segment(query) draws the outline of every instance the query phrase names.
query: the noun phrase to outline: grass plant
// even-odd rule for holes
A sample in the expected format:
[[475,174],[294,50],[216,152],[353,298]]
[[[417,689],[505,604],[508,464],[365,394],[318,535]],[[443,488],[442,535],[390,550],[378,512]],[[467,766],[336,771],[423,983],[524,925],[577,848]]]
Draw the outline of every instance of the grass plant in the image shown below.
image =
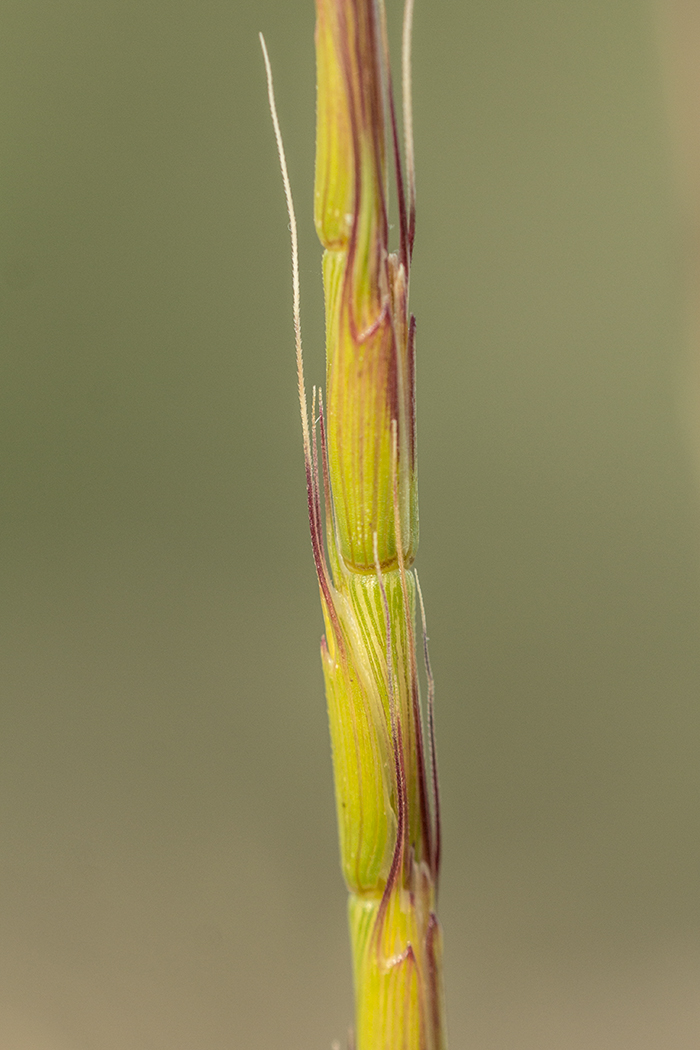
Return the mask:
[[[408,295],[415,226],[415,205],[410,66],[412,0],[407,0],[403,28],[403,152],[393,94],[384,7],[381,0],[316,0],[317,110],[315,224],[323,249],[327,363],[326,400],[314,388],[309,416],[302,362],[296,222],[264,41],[269,94],[289,210],[293,260],[294,320],[310,532],[325,625],[321,649],[332,745],[341,863],[348,890],[356,1008],[354,1042],[357,1050],[444,1050],[446,1045],[442,983],[441,933],[435,911],[440,859],[440,819],[433,722],[433,683],[427,651],[423,602],[413,564],[418,542],[415,400],[415,319],[409,312]],[[416,635],[416,608],[421,614],[427,693],[425,725],[421,708]],[[398,250],[389,246],[389,169],[393,170],[398,222]]]

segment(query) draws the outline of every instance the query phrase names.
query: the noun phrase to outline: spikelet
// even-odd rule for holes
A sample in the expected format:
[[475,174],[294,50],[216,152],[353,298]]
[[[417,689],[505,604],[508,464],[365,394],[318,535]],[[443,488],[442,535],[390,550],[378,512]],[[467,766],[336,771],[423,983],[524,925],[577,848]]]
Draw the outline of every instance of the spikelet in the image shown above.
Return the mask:
[[[414,234],[414,196],[409,63],[412,2],[407,0],[404,22],[403,84],[407,182],[405,189],[390,73],[384,10],[380,0],[316,0],[317,110],[315,225],[324,250],[323,269],[326,314],[327,410],[314,391],[309,425],[301,359],[295,220],[267,62],[270,98],[290,213],[294,267],[294,306],[310,529],[325,625],[322,653],[333,758],[341,863],[348,890],[356,1006],[356,1050],[442,1050],[446,1047],[442,982],[442,946],[435,906],[440,857],[439,807],[433,729],[433,688],[426,646],[428,748],[424,742],[416,653],[416,604],[420,607],[425,641],[425,619],[418,581],[412,568],[418,541],[415,417],[415,322],[408,309],[409,276]],[[397,253],[389,252],[388,156],[392,157],[398,207],[399,244]]]

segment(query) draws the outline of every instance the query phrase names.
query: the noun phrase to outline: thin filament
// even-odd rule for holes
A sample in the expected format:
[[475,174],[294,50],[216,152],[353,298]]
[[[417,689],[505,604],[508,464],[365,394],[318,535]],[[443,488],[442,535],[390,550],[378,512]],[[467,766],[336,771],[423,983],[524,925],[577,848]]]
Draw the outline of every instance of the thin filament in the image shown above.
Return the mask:
[[322,533],[320,523],[318,463],[314,464],[309,427],[307,402],[304,378],[300,312],[299,256],[297,226],[288,169],[276,107],[271,66],[263,34],[259,34],[266,72],[269,104],[277,147],[287,206],[291,239],[293,302],[293,310],[299,402],[302,422],[308,508],[311,531],[313,555],[319,583],[341,655],[345,656],[345,646],[334,602],[323,549]]
[[434,720],[434,704],[435,686],[429,657],[427,627],[424,603],[417,572],[415,572],[415,580],[421,613],[424,662],[428,686],[427,709],[432,789],[433,799],[434,829],[434,850],[432,868],[436,883],[439,875],[441,855],[441,825],[440,802]]
[[403,123],[408,189],[408,242],[409,260],[412,253],[415,230],[416,193],[412,107],[412,69],[411,65],[412,35],[414,0],[405,0],[402,41],[402,91]]
[[304,379],[301,328],[300,305],[299,259],[297,226],[291,188],[282,136],[277,113],[271,66],[263,34],[258,33],[262,49],[266,72],[269,105],[274,129],[290,225],[292,262],[293,306],[293,318],[295,337],[297,374],[300,407],[302,419],[304,451],[307,462],[310,461],[310,439],[308,421],[308,411]]

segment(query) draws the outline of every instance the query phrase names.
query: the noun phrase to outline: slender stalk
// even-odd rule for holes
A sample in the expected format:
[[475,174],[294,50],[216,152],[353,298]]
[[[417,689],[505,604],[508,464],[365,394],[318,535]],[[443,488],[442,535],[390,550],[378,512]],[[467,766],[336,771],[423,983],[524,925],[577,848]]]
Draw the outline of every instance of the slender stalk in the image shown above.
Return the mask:
[[[433,725],[433,682],[426,650],[424,605],[413,566],[418,540],[415,416],[415,322],[407,303],[415,224],[415,204],[410,65],[412,0],[407,0],[403,31],[403,125],[406,156],[402,158],[392,89],[383,0],[316,0],[317,116],[315,223],[324,250],[323,267],[326,314],[327,412],[315,390],[309,426],[301,350],[296,225],[264,42],[270,99],[292,229],[294,313],[310,529],[326,631],[321,646],[333,757],[341,863],[348,890],[356,1006],[356,1050],[444,1050],[445,1046],[441,934],[435,911],[440,858],[439,806]],[[428,692],[426,749],[420,698],[415,624],[417,596],[421,611]],[[398,251],[389,251],[388,186],[390,159],[395,181],[399,237]]]

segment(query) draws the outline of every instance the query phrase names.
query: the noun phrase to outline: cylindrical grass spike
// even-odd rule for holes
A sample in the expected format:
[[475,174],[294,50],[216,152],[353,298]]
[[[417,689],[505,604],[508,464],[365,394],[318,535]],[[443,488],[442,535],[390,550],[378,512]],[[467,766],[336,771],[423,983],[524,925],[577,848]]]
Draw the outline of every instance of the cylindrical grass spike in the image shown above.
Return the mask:
[[[316,0],[317,118],[315,225],[323,247],[327,363],[326,398],[314,390],[310,426],[302,365],[296,221],[275,105],[269,61],[262,38],[270,101],[292,231],[294,317],[310,530],[325,625],[321,648],[332,745],[341,863],[348,890],[356,1011],[352,1050],[446,1050],[440,929],[435,912],[440,850],[439,805],[433,725],[433,681],[428,659],[423,602],[413,565],[418,541],[418,517],[415,426],[415,322],[407,303],[415,224],[415,189],[411,116],[410,43],[413,0],[407,0],[403,28],[403,116],[407,185],[404,181],[382,0]],[[416,601],[421,611],[428,703],[425,747],[416,654]],[[399,241],[396,252],[389,252],[388,185],[390,169],[395,180]]]
[[[383,5],[377,0],[316,0],[317,106],[315,224],[324,249],[323,269],[326,313],[327,387],[326,410],[320,407],[326,547],[330,571],[319,578],[327,630],[322,649],[333,754],[342,869],[350,893],[349,914],[354,963],[357,1050],[445,1050],[440,931],[435,912],[439,856],[438,803],[432,711],[432,678],[429,674],[429,747],[424,746],[416,654],[416,581],[411,568],[419,541],[415,433],[415,322],[407,307],[415,212],[410,107],[410,1],[404,27],[404,134],[407,150],[408,187],[404,185],[388,57]],[[388,182],[390,167],[396,180],[399,241],[396,254],[389,251]],[[316,493],[320,491],[316,452],[311,454]]]

